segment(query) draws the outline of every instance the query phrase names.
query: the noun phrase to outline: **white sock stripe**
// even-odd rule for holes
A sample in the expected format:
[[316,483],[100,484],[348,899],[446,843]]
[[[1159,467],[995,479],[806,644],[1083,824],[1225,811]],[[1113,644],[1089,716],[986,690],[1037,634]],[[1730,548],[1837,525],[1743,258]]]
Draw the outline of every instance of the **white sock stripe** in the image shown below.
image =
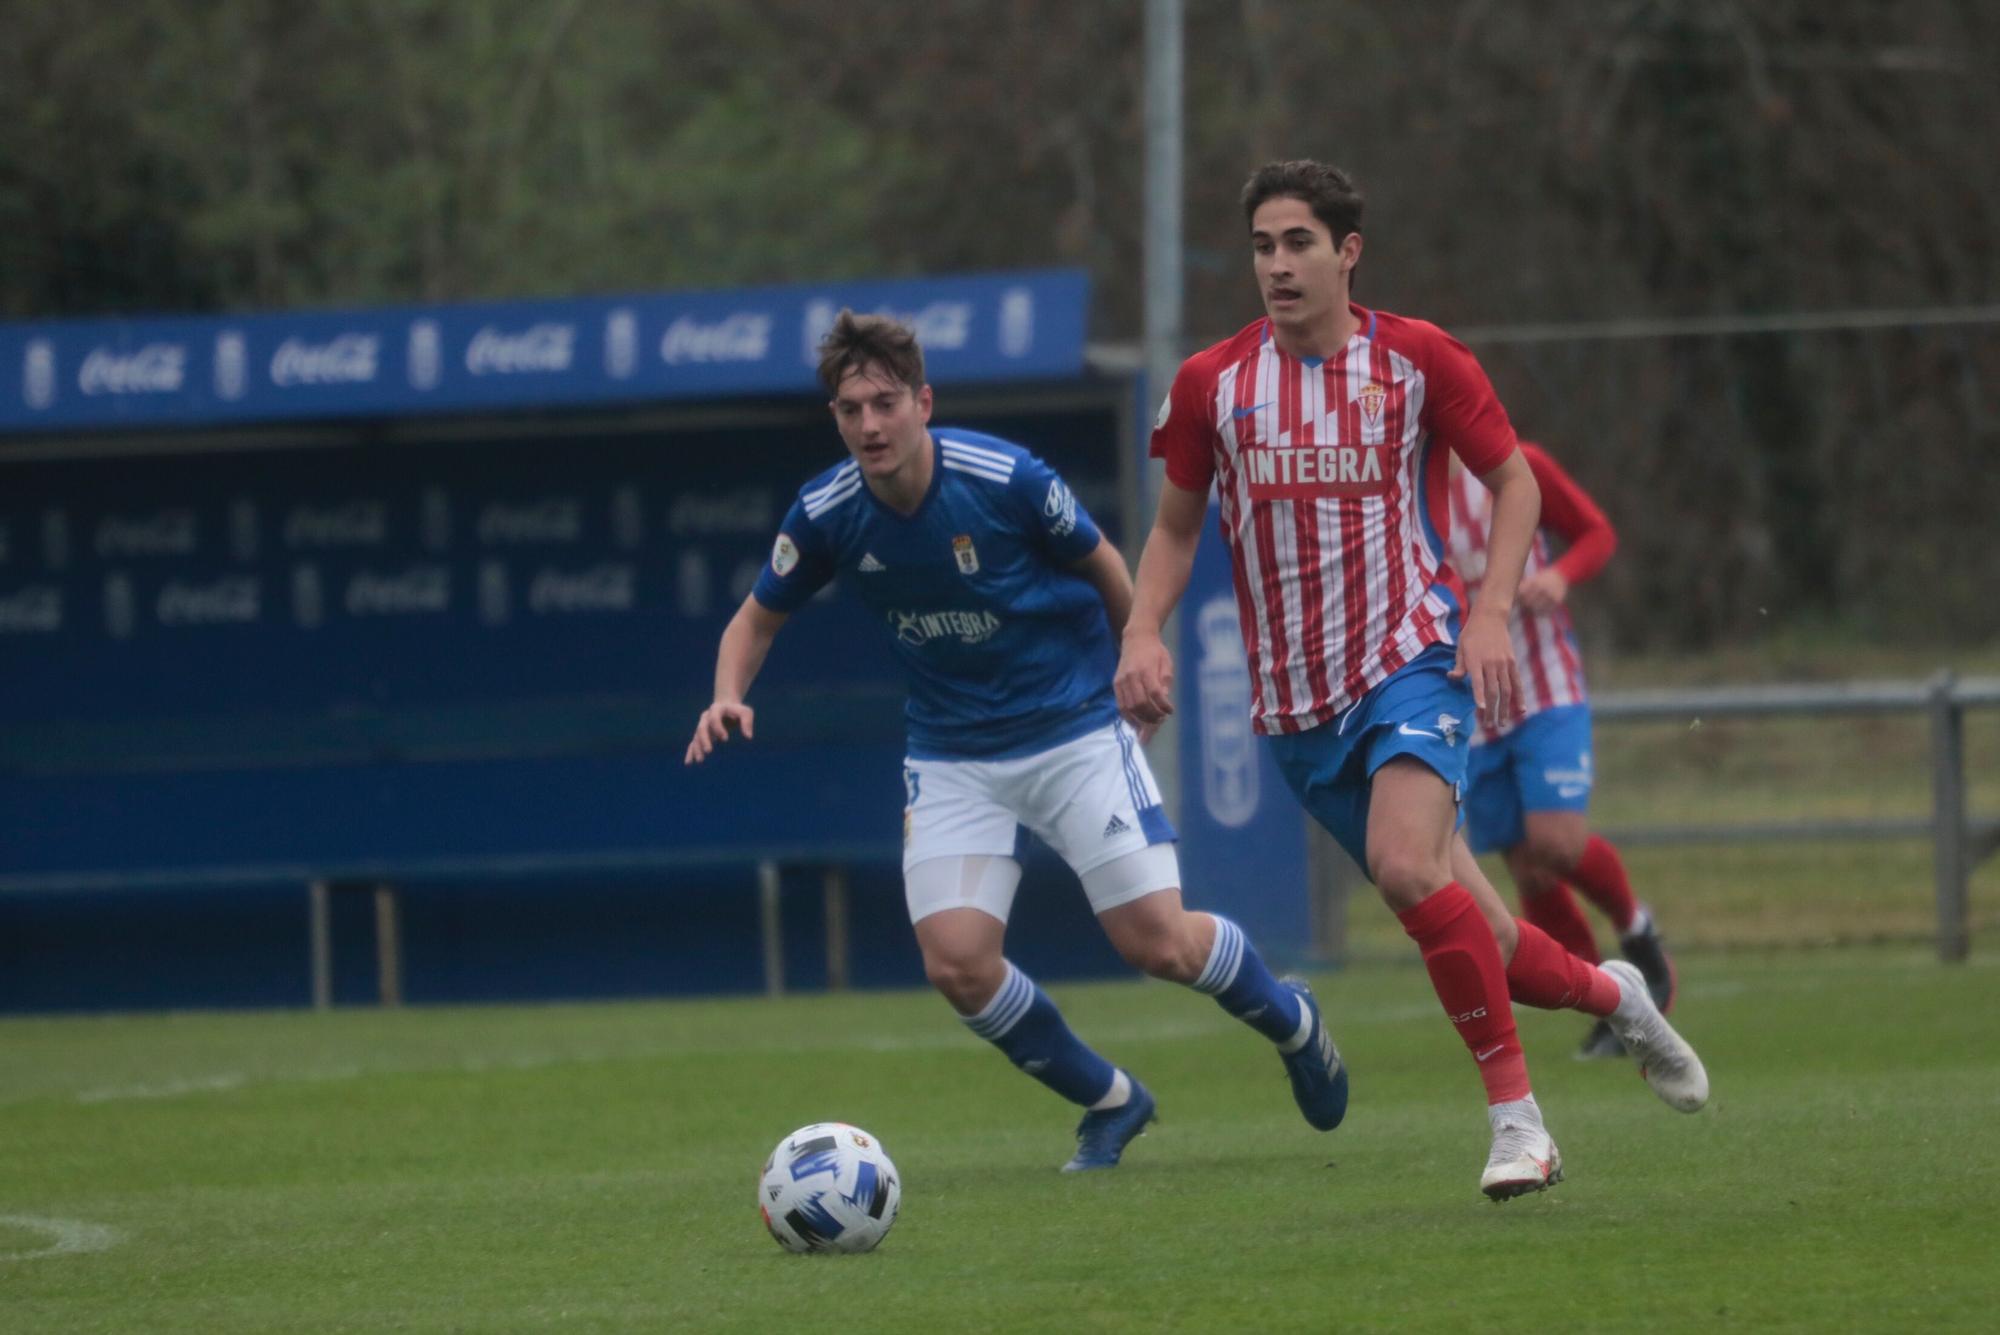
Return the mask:
[[1006,977],[996,995],[978,1015],[963,1018],[963,1022],[978,1035],[989,1040],[998,1039],[1010,1031],[1033,1002],[1035,985],[1010,961]]
[[996,1017],[993,1029],[993,1037],[997,1038],[1003,1036],[1013,1028],[1032,1005],[1035,997],[1035,984],[1017,971],[1014,976],[1015,984],[1003,1013]]
[[1216,933],[1210,956],[1201,974],[1193,984],[1194,989],[1210,995],[1219,994],[1235,981],[1246,942],[1241,929],[1228,919],[1213,914],[1216,927]]
[[1197,989],[1210,994],[1217,993],[1228,985],[1222,980],[1231,970],[1233,924],[1223,918],[1215,917],[1215,936],[1210,955],[1202,973],[1195,983]]
[[1290,1036],[1278,1044],[1279,1050],[1288,1055],[1303,1049],[1313,1034],[1313,1019],[1304,997],[1296,997],[1298,1020],[1298,1026]]
[[995,997],[979,1015],[965,1018],[966,1025],[982,1038],[993,1038],[995,1029],[1005,1014],[1011,997],[1011,978]]

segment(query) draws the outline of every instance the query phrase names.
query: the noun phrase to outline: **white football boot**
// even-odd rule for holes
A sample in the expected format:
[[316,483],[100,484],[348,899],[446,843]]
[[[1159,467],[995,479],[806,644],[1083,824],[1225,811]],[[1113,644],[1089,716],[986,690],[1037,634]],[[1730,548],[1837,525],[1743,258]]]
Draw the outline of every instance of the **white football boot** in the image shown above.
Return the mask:
[[1705,1105],[1709,1095],[1709,1083],[1703,1064],[1691,1046],[1671,1027],[1654,1002],[1640,968],[1626,960],[1614,960],[1598,966],[1617,981],[1621,994],[1620,1003],[1608,1018],[1611,1028],[1637,1062],[1645,1081],[1664,1102],[1678,1111],[1693,1113]]
[[1563,1180],[1561,1155],[1541,1121],[1539,1110],[1531,1098],[1488,1107],[1493,1130],[1492,1148],[1481,1181],[1481,1190],[1495,1203],[1545,1189]]

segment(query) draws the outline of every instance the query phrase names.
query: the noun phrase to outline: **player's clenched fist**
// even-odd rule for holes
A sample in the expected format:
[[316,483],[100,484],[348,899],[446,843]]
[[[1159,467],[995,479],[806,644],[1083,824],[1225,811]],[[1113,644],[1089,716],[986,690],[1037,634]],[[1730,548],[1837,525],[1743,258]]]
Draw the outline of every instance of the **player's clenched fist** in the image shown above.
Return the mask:
[[1131,723],[1149,729],[1156,726],[1173,712],[1171,691],[1174,675],[1171,655],[1158,634],[1128,637],[1124,642],[1114,681],[1114,690],[1119,711]]
[[705,759],[715,747],[727,740],[730,725],[734,724],[746,739],[753,738],[754,710],[744,703],[718,701],[705,709],[698,720],[694,734],[683,762],[691,766]]

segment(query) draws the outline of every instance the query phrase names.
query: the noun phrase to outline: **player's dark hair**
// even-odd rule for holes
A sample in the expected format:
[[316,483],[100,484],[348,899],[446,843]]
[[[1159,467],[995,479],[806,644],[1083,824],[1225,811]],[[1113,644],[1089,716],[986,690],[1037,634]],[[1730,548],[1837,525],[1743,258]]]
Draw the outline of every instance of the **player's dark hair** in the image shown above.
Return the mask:
[[856,313],[844,307],[818,345],[818,377],[830,395],[836,395],[843,380],[853,371],[877,368],[917,393],[925,383],[924,355],[914,332],[907,325],[887,316]]
[[1364,203],[1363,194],[1348,175],[1339,168],[1310,159],[1266,163],[1251,174],[1241,193],[1246,225],[1253,221],[1257,209],[1271,198],[1295,198],[1307,204],[1316,218],[1328,228],[1336,244],[1361,227]]

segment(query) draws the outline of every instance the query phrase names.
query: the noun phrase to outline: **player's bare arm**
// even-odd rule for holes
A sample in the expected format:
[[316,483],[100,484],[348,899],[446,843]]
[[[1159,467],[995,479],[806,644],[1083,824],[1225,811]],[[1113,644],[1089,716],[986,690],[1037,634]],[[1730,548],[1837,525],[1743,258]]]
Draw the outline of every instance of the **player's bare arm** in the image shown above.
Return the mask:
[[727,740],[732,724],[748,739],[754,736],[754,710],[743,701],[776,636],[789,615],[766,608],[753,595],[746,598],[723,633],[718,652],[713,702],[700,715],[683,763],[689,765],[700,763],[718,746]]
[[1071,565],[1071,569],[1089,581],[1098,593],[1104,605],[1108,623],[1114,635],[1122,635],[1129,620],[1133,602],[1133,582],[1122,555],[1108,539],[1100,538],[1098,544],[1088,555]]
[[1162,626],[1182,596],[1189,581],[1207,507],[1207,494],[1178,487],[1169,479],[1164,481],[1155,522],[1141,557],[1131,613],[1124,630],[1114,688],[1120,712],[1134,725],[1156,725],[1173,712],[1171,692],[1174,677],[1172,658],[1162,638]]
[[1517,447],[1499,466],[1479,476],[1481,482],[1494,494],[1486,571],[1476,601],[1468,613],[1452,675],[1469,679],[1476,708],[1492,727],[1516,717],[1521,697],[1509,626],[1523,567],[1540,517],[1540,491],[1527,460]]

